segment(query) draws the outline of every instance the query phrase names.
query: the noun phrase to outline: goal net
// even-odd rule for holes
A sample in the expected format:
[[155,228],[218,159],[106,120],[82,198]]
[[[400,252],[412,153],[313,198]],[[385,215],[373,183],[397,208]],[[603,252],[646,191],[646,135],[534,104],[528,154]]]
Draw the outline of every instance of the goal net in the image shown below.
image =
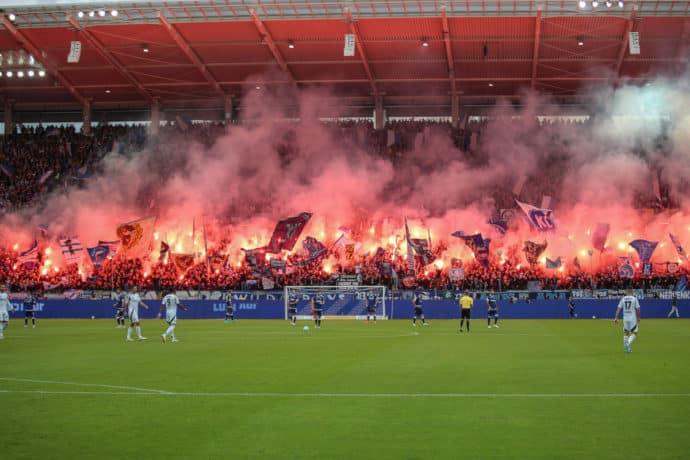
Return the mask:
[[323,316],[330,318],[355,319],[367,319],[367,297],[371,291],[376,297],[376,319],[387,319],[387,309],[386,288],[381,286],[287,286],[284,289],[284,316],[287,320],[290,295],[296,296],[298,301],[297,310],[297,316],[299,320],[311,319],[311,299],[320,292],[324,296]]

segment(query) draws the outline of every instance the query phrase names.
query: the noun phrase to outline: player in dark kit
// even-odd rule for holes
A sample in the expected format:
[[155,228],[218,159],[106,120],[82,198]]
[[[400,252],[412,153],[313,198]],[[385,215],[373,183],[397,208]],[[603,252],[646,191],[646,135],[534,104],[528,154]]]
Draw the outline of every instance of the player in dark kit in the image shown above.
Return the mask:
[[325,298],[320,290],[312,299],[312,314],[314,319],[315,327],[318,329],[320,329],[322,315],[323,313],[323,307],[325,304]]
[[234,323],[235,322],[234,313],[234,307],[232,301],[232,293],[228,292],[226,300],[226,311],[224,323],[228,323],[228,319]]
[[570,319],[576,318],[575,307],[575,302],[573,297],[572,294],[568,301],[569,313]]
[[288,317],[292,326],[296,326],[297,315],[297,311],[299,300],[296,294],[290,293],[288,300]]
[[488,328],[491,328],[491,319],[494,318],[494,323],[493,327],[498,329],[498,306],[497,302],[496,297],[493,290],[491,290],[486,299],[487,305],[487,316]]
[[413,317],[413,326],[416,327],[416,322],[419,318],[422,322],[423,326],[427,326],[429,324],[425,321],[424,312],[422,306],[420,297],[416,293],[412,300],[414,312]]
[[378,298],[373,291],[369,291],[366,297],[367,311],[367,321],[369,321],[372,316],[375,323],[376,321],[376,306],[378,302]]
[[117,293],[118,295],[117,300],[113,307],[117,309],[116,312],[115,317],[117,324],[116,328],[125,328],[125,319],[126,315],[127,307],[126,295],[122,291],[118,289]]
[[31,318],[32,324],[32,328],[36,328],[35,313],[36,299],[30,291],[23,301],[23,306],[25,314],[25,321],[24,328],[28,327],[29,318]]

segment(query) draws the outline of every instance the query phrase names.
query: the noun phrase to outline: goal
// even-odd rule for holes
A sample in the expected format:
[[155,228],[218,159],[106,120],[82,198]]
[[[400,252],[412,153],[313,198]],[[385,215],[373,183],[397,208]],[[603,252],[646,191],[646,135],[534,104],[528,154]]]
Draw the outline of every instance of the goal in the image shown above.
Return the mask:
[[371,290],[377,297],[376,313],[377,319],[387,319],[387,302],[385,286],[285,286],[284,291],[284,318],[288,319],[289,298],[292,293],[298,297],[297,316],[298,320],[311,319],[311,299],[320,291],[326,300],[323,309],[323,316],[332,319],[366,319],[367,310],[366,297]]

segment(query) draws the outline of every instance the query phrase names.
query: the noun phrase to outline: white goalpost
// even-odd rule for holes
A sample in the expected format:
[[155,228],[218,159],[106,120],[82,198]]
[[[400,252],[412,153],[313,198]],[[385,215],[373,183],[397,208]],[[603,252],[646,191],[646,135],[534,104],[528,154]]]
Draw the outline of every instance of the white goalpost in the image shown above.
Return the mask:
[[289,297],[294,294],[298,299],[297,310],[297,320],[312,320],[311,309],[311,299],[319,293],[324,296],[323,317],[330,319],[367,319],[367,297],[370,292],[376,296],[376,320],[388,319],[387,300],[387,291],[385,286],[284,286],[284,318],[288,320]]

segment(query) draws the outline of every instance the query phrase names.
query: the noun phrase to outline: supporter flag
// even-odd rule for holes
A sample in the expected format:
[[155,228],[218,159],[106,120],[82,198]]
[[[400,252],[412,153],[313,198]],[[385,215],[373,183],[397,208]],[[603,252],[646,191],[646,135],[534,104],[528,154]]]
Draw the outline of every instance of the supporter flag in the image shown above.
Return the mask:
[[411,238],[406,218],[405,220],[405,224],[408,253],[408,265],[411,259],[412,261],[410,268],[414,272],[415,263],[419,263],[422,267],[430,264],[436,259],[429,247],[429,243],[427,239]]
[[558,269],[562,267],[562,262],[560,257],[559,256],[556,260],[552,260],[547,257],[545,263],[545,268],[548,269]]
[[391,276],[392,274],[392,264],[389,262],[382,262],[379,266],[379,273],[383,276]]
[[271,259],[270,262],[270,268],[273,270],[281,270],[285,271],[287,267],[287,265],[285,261],[280,259]]
[[513,218],[515,214],[513,209],[500,209],[489,219],[488,223],[491,225],[502,235],[506,233]]
[[266,247],[266,251],[270,253],[277,253],[283,250],[291,251],[304,228],[310,219],[312,214],[308,212],[304,212],[296,216],[282,219],[277,223],[268,246]]
[[120,240],[107,241],[103,240],[99,240],[98,242],[98,246],[103,246],[108,248],[110,256],[114,256],[120,247],[121,243]]
[[353,243],[348,243],[350,244],[345,244],[345,259],[348,260],[353,260],[354,256],[354,252],[355,246]]
[[683,259],[687,260],[689,258],[688,257],[677,236],[669,232],[669,236],[679,256]]
[[18,257],[18,262],[27,268],[31,269],[37,261],[39,252],[38,247],[38,243],[35,239],[30,248],[25,251],[21,252]]
[[179,274],[185,274],[189,269],[193,267],[195,259],[194,254],[172,253],[171,251],[170,257],[174,264]]
[[544,252],[548,245],[546,239],[542,244],[531,241],[525,241],[523,249],[527,260],[530,265],[534,265],[538,263],[539,256]]
[[620,261],[619,270],[619,276],[622,278],[632,278],[634,274],[634,269],[630,260],[628,257],[619,257]]
[[303,250],[306,255],[305,262],[310,262],[320,258],[324,256],[327,252],[327,247],[311,236],[307,236],[303,242]]
[[41,175],[37,181],[38,185],[41,186],[53,175],[54,171],[52,169],[48,171]]
[[0,162],[0,171],[1,171],[10,178],[11,178],[15,175],[16,171],[12,166],[6,163]]
[[108,256],[109,254],[109,248],[105,246],[94,246],[96,247],[87,248],[87,252],[93,264],[96,269],[100,269],[102,265]]
[[241,248],[245,253],[245,260],[249,266],[254,268],[259,267],[265,265],[267,251],[265,247],[259,247],[261,248],[247,249]]
[[647,276],[652,275],[653,271],[653,266],[651,263],[647,262],[642,264],[642,273]]
[[[415,273],[415,260],[413,250],[410,241],[411,239],[407,220],[405,217],[404,221],[405,225],[405,230],[407,245],[408,273]],[[405,278],[403,278],[403,284],[405,284]]]
[[579,270],[581,270],[581,266],[578,257],[575,257],[573,260],[573,265]]
[[67,237],[59,240],[61,247],[64,259],[67,265],[80,262],[83,255],[83,248],[80,242],[77,237]]
[[464,268],[460,267],[456,267],[458,268],[452,268],[448,270],[448,276],[450,280],[456,282],[465,279],[465,275]]
[[596,249],[601,252],[604,251],[610,227],[609,223],[598,223],[592,235],[591,241],[592,243],[592,247]]
[[274,289],[275,285],[275,282],[273,278],[268,276],[262,276],[262,288],[265,290],[269,290]]
[[686,275],[681,275],[679,279],[678,279],[674,288],[674,290],[680,292],[684,292],[687,290],[688,284]]
[[227,256],[222,254],[215,254],[208,256],[208,262],[212,270],[218,270],[223,269],[225,265],[227,260]]
[[151,245],[153,237],[156,216],[150,216],[122,224],[117,228],[116,233],[120,240],[122,249],[130,258],[142,257],[149,254],[152,249]]
[[49,239],[49,233],[47,225],[41,224],[36,227],[36,228],[39,232],[41,237],[44,239]]
[[159,253],[159,259],[158,257],[159,262],[163,262],[166,258],[166,257],[170,252],[170,248],[167,242],[161,240],[161,243]]
[[644,263],[648,263],[658,243],[640,239],[632,241],[628,244],[636,250],[640,259]]
[[481,233],[470,235],[461,235],[461,232],[454,232],[452,235],[464,240],[465,244],[471,249],[477,261],[485,267],[489,265],[489,251],[491,239],[482,237]]
[[543,232],[548,231],[555,230],[556,227],[552,209],[538,208],[533,206],[516,200],[517,203],[525,214],[532,225],[536,229]]

